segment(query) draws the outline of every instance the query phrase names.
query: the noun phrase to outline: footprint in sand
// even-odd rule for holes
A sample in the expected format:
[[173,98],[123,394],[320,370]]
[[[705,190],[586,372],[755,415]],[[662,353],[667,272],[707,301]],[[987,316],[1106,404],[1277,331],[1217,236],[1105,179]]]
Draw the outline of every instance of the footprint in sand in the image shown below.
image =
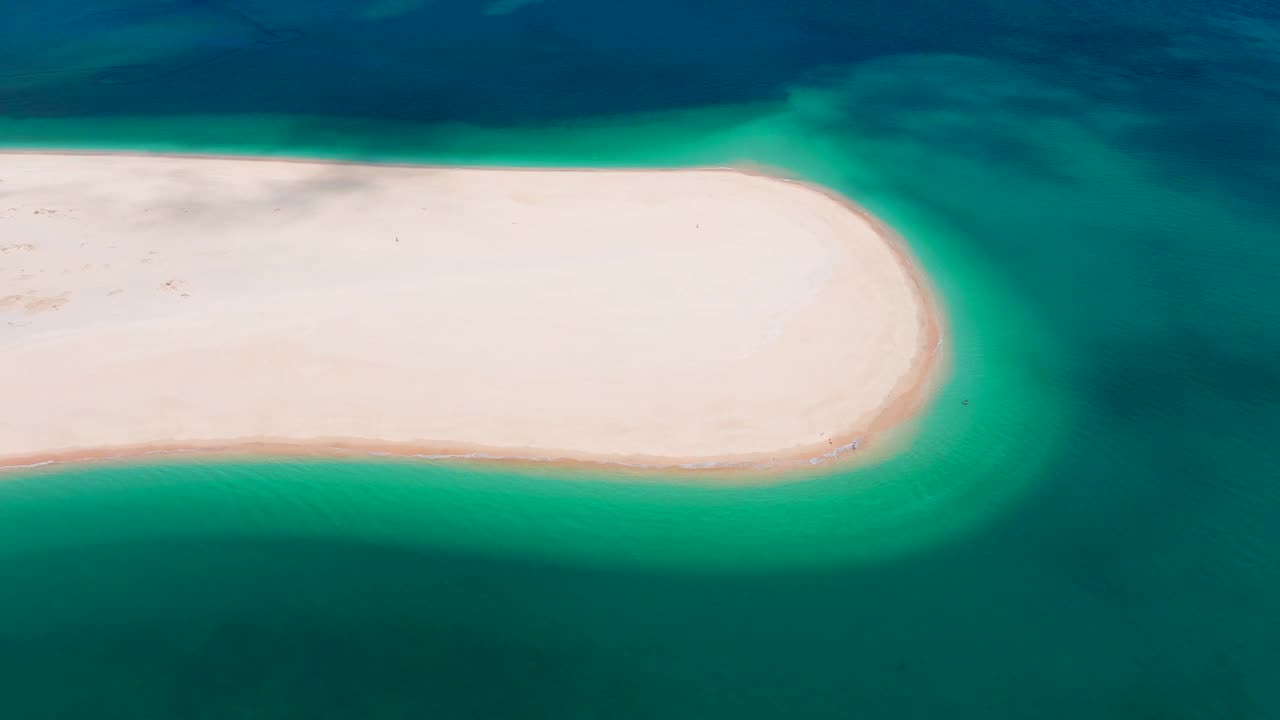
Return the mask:
[[179,280],[171,280],[163,284],[165,287],[174,292],[183,298],[190,297],[185,281]]
[[65,292],[55,296],[40,296],[33,293],[22,295],[11,295],[0,297],[0,311],[9,310],[21,307],[26,315],[31,315],[39,313],[58,310],[70,300],[70,293]]
[[69,301],[69,293],[63,293],[63,295],[39,298],[31,298],[25,303],[24,308],[25,314],[30,315],[50,311],[54,311],[59,309]]

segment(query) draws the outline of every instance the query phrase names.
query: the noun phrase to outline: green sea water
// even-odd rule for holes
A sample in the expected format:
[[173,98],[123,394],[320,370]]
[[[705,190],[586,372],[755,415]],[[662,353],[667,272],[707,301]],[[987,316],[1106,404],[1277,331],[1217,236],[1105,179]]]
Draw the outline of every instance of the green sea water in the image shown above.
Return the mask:
[[470,8],[456,3],[112,2],[109,10],[64,0],[17,15],[0,48],[0,137],[7,146],[262,154],[370,161],[572,167],[763,166],[841,191],[901,231],[933,281],[948,315],[948,379],[892,457],[765,486],[728,486],[693,472],[675,478],[460,462],[344,461],[183,462],[163,459],[20,471],[0,481],[0,718],[548,717],[991,718],[1280,718],[1280,137],[1280,20],[1265,6],[962,4],[715,3],[626,10],[560,0]]

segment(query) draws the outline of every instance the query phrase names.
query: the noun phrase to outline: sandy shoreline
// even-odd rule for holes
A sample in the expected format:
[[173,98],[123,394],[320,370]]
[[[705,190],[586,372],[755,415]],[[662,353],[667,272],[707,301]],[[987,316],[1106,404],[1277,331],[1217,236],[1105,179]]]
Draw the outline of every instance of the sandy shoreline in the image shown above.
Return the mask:
[[174,452],[275,455],[368,455],[497,459],[630,467],[772,471],[845,457],[906,420],[924,403],[940,362],[941,316],[926,282],[893,232],[844,199],[803,184],[723,169],[621,171],[453,168],[216,157],[21,152],[0,154],[0,393],[9,409],[0,417],[0,466],[13,467]]

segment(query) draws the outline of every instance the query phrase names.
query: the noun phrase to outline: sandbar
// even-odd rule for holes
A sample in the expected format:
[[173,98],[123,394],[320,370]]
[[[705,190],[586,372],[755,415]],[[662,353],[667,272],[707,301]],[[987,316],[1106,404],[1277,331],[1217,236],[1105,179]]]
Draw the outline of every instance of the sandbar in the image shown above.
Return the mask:
[[552,170],[382,165],[224,157],[14,152],[0,158],[0,467],[183,450],[287,453],[375,453],[617,464],[650,468],[783,468],[841,457],[912,416],[938,362],[940,323],[927,285],[894,233],[851,203],[807,184],[730,169]]

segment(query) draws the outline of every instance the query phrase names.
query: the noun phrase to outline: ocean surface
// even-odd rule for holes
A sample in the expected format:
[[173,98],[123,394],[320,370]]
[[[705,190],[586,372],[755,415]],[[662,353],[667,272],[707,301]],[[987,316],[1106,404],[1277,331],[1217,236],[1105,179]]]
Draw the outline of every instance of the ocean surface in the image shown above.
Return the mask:
[[[836,188],[900,229],[935,282],[949,314],[951,376],[893,457],[770,486],[724,487],[697,475],[663,477],[458,462],[343,461],[177,462],[173,458],[5,473],[0,481],[0,718],[25,719],[469,718],[1280,719],[1280,2],[1256,1],[800,0],[44,0],[6,3],[0,23],[0,145],[19,147],[246,153],[381,161],[543,166],[731,165],[767,168]],[[343,184],[314,185],[318,202]]]

